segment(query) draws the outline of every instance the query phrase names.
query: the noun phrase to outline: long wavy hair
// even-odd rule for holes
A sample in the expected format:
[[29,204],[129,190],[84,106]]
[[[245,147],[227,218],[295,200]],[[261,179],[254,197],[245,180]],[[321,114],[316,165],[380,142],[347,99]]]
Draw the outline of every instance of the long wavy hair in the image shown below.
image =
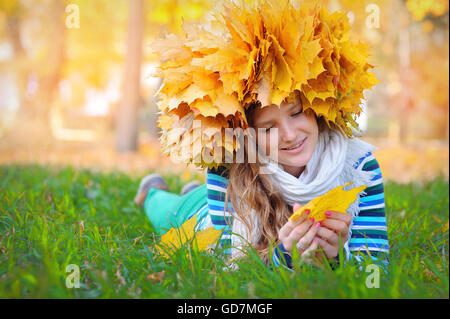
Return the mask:
[[[264,262],[268,265],[270,247],[279,243],[278,238],[278,233],[280,229],[288,220],[292,213],[292,208],[285,201],[279,189],[273,185],[268,175],[259,173],[263,163],[259,160],[259,156],[256,156],[256,163],[252,163],[248,161],[249,156],[254,148],[249,148],[249,139],[244,135],[244,159],[243,163],[234,163],[229,166],[229,181],[225,201],[225,209],[227,209],[229,200],[235,212],[234,218],[238,218],[245,226],[250,238],[244,238],[251,241],[254,237],[257,242],[251,242],[253,247]],[[246,117],[250,127],[253,127],[253,113],[261,104],[257,102],[250,105],[246,112]],[[312,110],[306,110],[313,113],[317,121],[320,133],[327,125],[325,121],[322,117],[318,118]],[[256,212],[258,220],[253,220],[251,214],[252,209]]]

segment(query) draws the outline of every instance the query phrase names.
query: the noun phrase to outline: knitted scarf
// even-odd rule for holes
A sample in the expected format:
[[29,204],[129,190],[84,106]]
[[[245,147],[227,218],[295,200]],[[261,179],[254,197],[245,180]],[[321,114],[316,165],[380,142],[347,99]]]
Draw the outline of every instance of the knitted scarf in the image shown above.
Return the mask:
[[[280,189],[282,195],[287,204],[291,206],[296,202],[303,206],[311,200],[326,193],[330,190],[349,182],[353,183],[343,189],[349,189],[363,185],[369,185],[373,174],[362,170],[362,166],[356,169],[357,161],[366,154],[375,150],[374,146],[355,138],[349,139],[345,137],[338,131],[327,129],[319,134],[318,140],[311,158],[298,178],[284,171],[281,165],[274,162],[269,161],[266,167],[272,174],[268,174],[273,184]],[[243,223],[239,219],[234,218],[232,230],[232,259],[239,257],[242,253],[239,248],[245,241],[255,244],[258,236],[256,232],[249,236]],[[366,194],[363,190],[359,195],[356,201],[350,205],[347,211],[354,219],[359,213],[359,197]],[[343,245],[349,259],[350,254],[348,246],[351,235],[352,222],[349,228],[348,241]],[[257,214],[252,210],[251,215],[255,225],[260,225]]]

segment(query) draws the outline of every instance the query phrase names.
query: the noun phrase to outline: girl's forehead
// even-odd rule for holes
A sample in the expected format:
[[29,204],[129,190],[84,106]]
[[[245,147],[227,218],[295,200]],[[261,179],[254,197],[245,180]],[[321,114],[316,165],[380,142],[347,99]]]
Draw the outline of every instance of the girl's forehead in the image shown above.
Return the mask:
[[257,124],[261,124],[266,121],[277,117],[298,107],[301,103],[294,101],[283,103],[282,102],[280,106],[273,104],[269,106],[262,106],[264,107],[258,106],[252,114],[253,123]]

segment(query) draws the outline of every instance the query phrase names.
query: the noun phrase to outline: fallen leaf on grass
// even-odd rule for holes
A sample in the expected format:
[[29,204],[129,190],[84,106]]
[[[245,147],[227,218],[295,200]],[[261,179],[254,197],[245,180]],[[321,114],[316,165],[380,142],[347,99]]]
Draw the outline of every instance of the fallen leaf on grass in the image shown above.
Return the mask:
[[172,228],[165,234],[161,236],[161,240],[159,245],[157,245],[161,255],[168,257],[167,252],[161,248],[165,247],[172,251],[180,248],[187,243],[194,242],[197,244],[193,246],[199,250],[197,251],[202,251],[206,250],[209,246],[217,241],[222,232],[221,230],[217,230],[212,227],[206,229],[195,233],[195,227],[197,223],[197,218],[195,214],[193,217],[186,221],[183,225],[178,228]]
[[180,248],[184,243],[193,238],[195,231],[195,225],[198,223],[195,215],[185,222],[181,227],[177,228],[171,228],[168,232],[161,236],[161,243],[170,246],[174,248]]
[[309,217],[313,217],[317,221],[323,221],[326,217],[325,213],[328,211],[334,211],[338,212],[345,213],[348,208],[357,198],[358,194],[364,190],[368,186],[364,185],[360,186],[347,191],[343,190],[344,187],[352,183],[348,183],[337,187],[329,191],[325,194],[321,196],[315,198],[306,204],[293,213],[289,220],[296,220],[307,210],[311,211]]
[[159,283],[163,282],[165,273],[165,270],[163,270],[163,271],[155,273],[149,274],[147,277],[148,280],[150,280],[155,283]]
[[201,231],[197,233],[195,237],[197,243],[197,247],[199,251],[203,251],[207,249],[208,246],[216,242],[221,233],[221,230],[217,230],[212,227],[209,228]]

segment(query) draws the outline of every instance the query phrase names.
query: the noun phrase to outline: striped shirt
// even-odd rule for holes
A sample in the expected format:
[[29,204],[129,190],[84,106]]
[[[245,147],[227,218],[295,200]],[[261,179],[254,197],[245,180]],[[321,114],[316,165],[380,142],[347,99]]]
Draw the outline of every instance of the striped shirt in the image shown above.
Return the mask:
[[[354,218],[351,228],[351,237],[348,244],[349,252],[346,257],[347,260],[354,259],[360,262],[363,255],[369,255],[376,262],[380,262],[381,266],[387,267],[387,260],[377,259],[380,253],[388,255],[389,251],[389,246],[386,221],[384,191],[382,176],[379,165],[373,154],[369,152],[355,163],[354,168],[372,172],[373,174],[370,185],[364,190],[366,194],[361,196],[359,205],[360,211],[357,217]],[[226,169],[222,166],[217,169],[208,169],[207,176],[207,196],[208,210],[203,210],[202,214],[215,229],[223,229],[223,234],[220,241],[220,245],[228,255],[231,255],[231,228],[234,211],[230,201],[228,204],[228,210],[225,210],[225,198],[228,182]],[[273,263],[277,266],[281,266],[291,268],[291,257],[281,243],[274,251],[273,256]]]

